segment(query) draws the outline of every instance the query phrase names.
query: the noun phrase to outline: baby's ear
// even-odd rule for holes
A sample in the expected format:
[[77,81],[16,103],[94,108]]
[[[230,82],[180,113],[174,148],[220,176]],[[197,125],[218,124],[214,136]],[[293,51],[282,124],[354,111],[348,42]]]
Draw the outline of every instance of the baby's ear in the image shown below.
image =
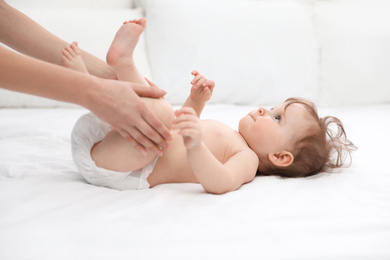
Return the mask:
[[268,154],[268,158],[275,166],[284,167],[291,165],[294,160],[294,157],[292,153],[288,151],[283,151],[281,152],[272,154]]

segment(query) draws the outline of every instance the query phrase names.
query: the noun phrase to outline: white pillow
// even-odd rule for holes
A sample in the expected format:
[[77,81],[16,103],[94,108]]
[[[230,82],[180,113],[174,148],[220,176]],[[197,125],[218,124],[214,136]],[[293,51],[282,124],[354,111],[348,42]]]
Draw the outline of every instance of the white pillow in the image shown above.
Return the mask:
[[105,9],[126,8],[133,8],[133,0],[73,0],[66,0],[62,1],[56,0],[5,0],[8,4],[18,9],[33,8],[77,8],[100,9]]
[[[390,8],[390,1],[388,0],[325,0],[329,3],[345,4],[356,5],[373,7],[388,8]],[[317,1],[319,0],[315,0]]]
[[[92,10],[78,8],[72,9],[35,8],[31,9],[19,9],[51,32],[68,42],[77,41],[81,48],[104,60],[108,49],[116,32],[125,20],[140,18],[144,15],[142,8],[132,9]],[[73,105],[38,97],[0,89],[0,107],[44,107],[67,106],[73,106]],[[141,72],[147,77],[151,77],[145,46],[144,38],[142,35],[134,53],[134,58]]]
[[320,67],[321,79],[321,103],[333,105],[366,104],[390,101],[390,22],[389,9],[355,5],[318,2],[316,9],[316,21],[321,51],[321,63]]
[[191,71],[195,69],[217,83],[211,102],[223,102],[243,104],[273,104],[291,96],[303,96],[314,99],[318,94],[318,67],[317,45],[313,27],[307,14],[299,3],[294,1],[229,1],[207,0],[145,0],[140,2],[145,10],[148,21],[146,28],[146,44],[153,76],[156,84],[168,91],[166,99],[175,104],[182,104],[190,92]]

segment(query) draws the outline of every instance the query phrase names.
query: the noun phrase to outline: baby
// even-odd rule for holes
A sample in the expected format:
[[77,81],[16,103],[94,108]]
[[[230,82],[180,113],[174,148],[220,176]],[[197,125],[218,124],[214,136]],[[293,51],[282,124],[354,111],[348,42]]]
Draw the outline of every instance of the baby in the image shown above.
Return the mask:
[[[163,99],[144,98],[145,102],[171,131],[172,138],[167,147],[161,147],[161,151],[149,151],[143,154],[133,147],[116,131],[92,114],[83,115],[77,122],[72,132],[72,150],[74,161],[83,177],[92,184],[121,190],[128,189],[144,189],[166,183],[200,183],[206,192],[220,194],[235,190],[244,184],[252,181],[256,175],[276,175],[284,177],[307,177],[331,168],[342,167],[345,152],[348,156],[355,147],[347,138],[341,123],[336,117],[319,118],[312,102],[298,98],[291,98],[269,110],[262,107],[250,112],[239,121],[238,132],[220,122],[213,120],[199,120],[200,116],[205,104],[211,97],[215,84],[212,80],[208,80],[197,71],[193,71],[192,89],[189,96],[182,108],[174,112],[169,103]],[[107,62],[115,71],[119,80],[148,84],[152,87],[156,87],[139,73],[133,61],[133,52],[147,21],[143,18],[124,23],[118,31],[107,54]],[[63,65],[82,72],[87,72],[79,53],[77,44],[73,43],[63,50]],[[338,128],[338,133],[334,136],[329,126],[334,123]]]

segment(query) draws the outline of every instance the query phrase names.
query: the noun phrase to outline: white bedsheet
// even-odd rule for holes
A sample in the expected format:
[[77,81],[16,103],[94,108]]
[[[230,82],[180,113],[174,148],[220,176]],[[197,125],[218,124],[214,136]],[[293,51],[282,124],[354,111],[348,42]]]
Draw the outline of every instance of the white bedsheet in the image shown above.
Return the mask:
[[[199,184],[164,184],[148,190],[134,191],[120,191],[88,185],[78,174],[71,158],[70,147],[70,132],[74,123],[87,110],[77,109],[0,109],[0,259],[67,259],[284,259],[355,259],[390,259],[390,183],[389,156],[390,138],[390,105],[320,109],[321,113],[339,116],[345,124],[349,137],[360,148],[353,156],[353,165],[339,173],[306,179],[281,179],[274,177],[260,177],[236,191],[221,196],[206,194]],[[203,117],[218,119],[235,128],[240,117],[253,107],[226,105],[209,105],[204,112]]]

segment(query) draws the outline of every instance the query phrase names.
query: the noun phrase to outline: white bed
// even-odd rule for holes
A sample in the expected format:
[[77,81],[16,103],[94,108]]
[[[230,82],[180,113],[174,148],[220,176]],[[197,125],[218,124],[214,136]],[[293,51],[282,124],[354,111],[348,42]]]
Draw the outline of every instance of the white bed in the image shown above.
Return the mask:
[[[82,109],[0,109],[0,259],[243,259],[390,259],[390,174],[386,164],[388,157],[385,147],[390,147],[389,124],[390,105],[321,109],[325,114],[329,112],[344,119],[350,137],[360,149],[354,155],[353,165],[341,172],[308,179],[281,179],[274,177],[260,177],[236,191],[220,196],[206,194],[199,184],[168,184],[141,191],[120,191],[93,186],[86,183],[78,173],[72,161],[70,149],[70,132],[75,121],[86,111]],[[251,106],[210,105],[205,111],[204,117],[219,119],[235,128],[237,121]]]
[[58,35],[68,41],[78,40],[80,46],[102,58],[121,21],[146,15],[149,23],[136,51],[136,61],[143,73],[168,91],[167,99],[177,106],[184,101],[189,90],[188,81],[191,69],[198,69],[217,84],[211,104],[206,107],[201,117],[219,120],[236,129],[239,118],[258,105],[270,106],[292,95],[303,95],[319,103],[320,115],[336,115],[344,123],[348,136],[359,148],[353,155],[353,164],[339,173],[326,173],[307,179],[282,179],[275,177],[260,177],[236,191],[222,195],[206,194],[200,184],[166,184],[139,191],[120,191],[89,185],[78,173],[71,157],[70,134],[75,122],[87,110],[74,106],[67,106],[57,102],[0,90],[0,260],[91,259],[185,259],[350,260],[390,260],[390,176],[388,153],[390,145],[390,79],[388,71],[390,64],[390,17],[386,14],[390,7],[387,1],[371,1],[371,6],[366,6],[368,0],[300,0],[257,1],[179,0],[127,0],[103,1],[90,0],[76,1],[42,1],[10,0],[9,3],[19,8]]

